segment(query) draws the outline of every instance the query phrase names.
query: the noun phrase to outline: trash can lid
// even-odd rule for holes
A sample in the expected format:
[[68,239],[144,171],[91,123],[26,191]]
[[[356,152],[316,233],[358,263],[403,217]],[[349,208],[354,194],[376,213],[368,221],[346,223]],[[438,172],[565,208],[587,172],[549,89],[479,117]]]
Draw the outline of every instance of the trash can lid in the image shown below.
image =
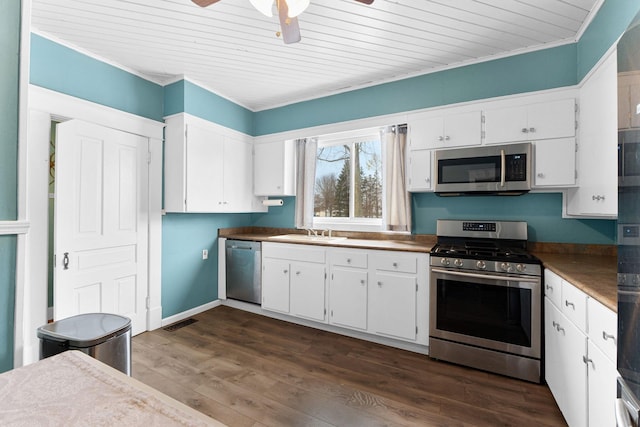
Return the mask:
[[131,327],[131,321],[128,317],[107,313],[87,313],[65,318],[42,326],[38,328],[37,333],[38,338],[59,341],[68,342],[70,346],[81,347],[90,347],[99,344],[128,331]]

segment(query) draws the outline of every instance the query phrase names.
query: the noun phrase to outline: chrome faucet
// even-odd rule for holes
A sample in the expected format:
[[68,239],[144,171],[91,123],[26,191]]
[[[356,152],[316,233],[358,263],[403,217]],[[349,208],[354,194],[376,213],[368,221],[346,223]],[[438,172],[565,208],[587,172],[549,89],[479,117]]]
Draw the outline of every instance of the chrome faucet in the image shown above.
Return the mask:
[[332,230],[330,229],[324,229],[326,230],[322,230],[321,236],[324,237],[325,237],[325,232],[328,232],[328,237],[331,238],[332,236]]

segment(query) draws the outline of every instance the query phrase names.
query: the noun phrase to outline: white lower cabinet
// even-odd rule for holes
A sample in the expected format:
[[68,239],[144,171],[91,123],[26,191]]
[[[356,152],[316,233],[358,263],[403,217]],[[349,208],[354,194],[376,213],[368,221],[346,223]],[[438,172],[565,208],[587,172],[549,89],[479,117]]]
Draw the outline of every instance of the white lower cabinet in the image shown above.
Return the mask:
[[368,281],[368,273],[366,269],[359,269],[337,266],[332,266],[329,291],[330,295],[329,301],[330,311],[329,323],[339,326],[363,330],[367,330],[367,303]]
[[376,271],[374,279],[374,283],[371,289],[371,327],[375,333],[415,341],[417,332],[417,318],[416,307],[418,287],[416,275],[405,275],[389,272]]
[[262,308],[268,310],[380,336],[424,345],[428,345],[428,254],[304,245],[264,242],[262,248],[263,275],[262,280]]
[[545,373],[545,377],[553,395],[567,422],[570,427],[587,426],[587,372],[583,357],[586,353],[586,347],[587,343],[586,334],[571,322],[551,303],[549,299],[545,297]]
[[262,261],[262,308],[285,313],[289,313],[290,300],[289,293],[290,262],[286,260],[265,257]]
[[[615,362],[617,335],[617,322],[615,313],[551,271],[545,270],[545,377],[553,395],[567,422],[570,427],[600,427],[615,426],[614,406],[616,397],[616,382],[617,374]],[[558,290],[562,293],[558,299]]]
[[291,262],[290,289],[290,314],[322,322],[326,320],[325,288],[325,265],[321,264],[305,262]]

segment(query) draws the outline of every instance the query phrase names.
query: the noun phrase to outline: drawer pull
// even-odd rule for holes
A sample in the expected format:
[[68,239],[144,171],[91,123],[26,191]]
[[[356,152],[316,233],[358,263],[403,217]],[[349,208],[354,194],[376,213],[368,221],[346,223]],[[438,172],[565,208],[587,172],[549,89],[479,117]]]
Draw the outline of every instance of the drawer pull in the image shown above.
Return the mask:
[[567,300],[565,300],[565,306],[570,307],[572,307],[573,310],[575,310],[575,304],[571,302],[570,302]]
[[351,263],[351,258],[347,258],[346,261],[347,263]]
[[595,369],[595,365],[592,359],[587,358],[584,354],[582,358],[584,363],[587,364],[591,363],[593,369]]
[[393,264],[392,264],[394,268],[397,268],[398,267],[398,263],[397,262],[393,262]]
[[382,287],[382,283],[383,282],[379,281],[377,283],[379,287]]
[[296,275],[300,275],[302,273],[300,271],[296,271]]
[[616,343],[617,345],[615,336],[612,334],[607,334],[604,330],[602,333],[603,340],[607,341],[607,340],[611,339],[612,340],[615,345]]
[[363,286],[365,284],[365,280],[363,279],[361,279],[360,282]]
[[288,270],[286,269],[282,271],[284,272],[282,273],[287,274],[288,272]]

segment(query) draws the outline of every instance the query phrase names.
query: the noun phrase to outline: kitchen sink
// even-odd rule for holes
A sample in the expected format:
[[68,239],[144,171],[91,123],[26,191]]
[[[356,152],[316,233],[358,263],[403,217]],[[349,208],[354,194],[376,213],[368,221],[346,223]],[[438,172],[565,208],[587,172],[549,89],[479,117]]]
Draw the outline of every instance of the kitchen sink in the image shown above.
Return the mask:
[[317,235],[319,236],[311,235],[311,236],[304,234],[287,234],[285,235],[278,235],[269,237],[270,240],[294,241],[301,242],[324,242],[328,243],[341,241],[347,239],[347,237],[325,236]]

